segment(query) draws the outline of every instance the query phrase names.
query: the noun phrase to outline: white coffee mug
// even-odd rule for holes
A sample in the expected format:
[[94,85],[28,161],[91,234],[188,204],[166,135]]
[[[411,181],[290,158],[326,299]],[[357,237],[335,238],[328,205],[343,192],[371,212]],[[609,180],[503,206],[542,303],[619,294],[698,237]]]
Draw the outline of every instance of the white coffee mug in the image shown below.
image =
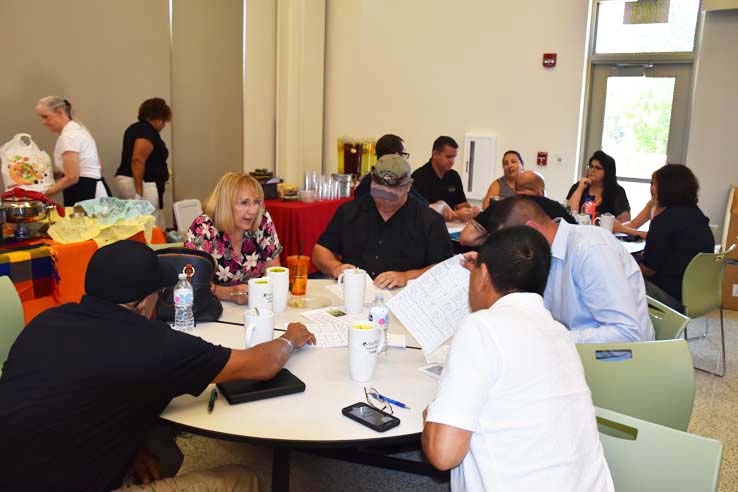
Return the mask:
[[579,225],[591,225],[591,219],[590,215],[581,213],[574,213],[573,215],[575,219]]
[[289,295],[289,271],[286,267],[276,266],[267,269],[266,274],[270,281],[272,288],[272,295],[273,311],[276,313],[281,313],[286,309]]
[[250,309],[257,308],[271,310],[273,309],[273,302],[272,285],[270,279],[267,277],[263,277],[259,278],[253,278],[248,281],[249,292],[248,293],[248,305]]
[[256,345],[273,340],[274,334],[274,315],[272,311],[266,309],[258,308],[258,314],[256,309],[250,309],[246,311],[244,323],[245,331],[245,347],[250,348]]
[[611,213],[606,213],[601,215],[595,219],[595,225],[604,228],[610,232],[614,231],[613,230],[615,218]]
[[381,331],[369,321],[359,321],[351,324],[348,335],[349,363],[350,373],[353,380],[361,382],[366,382],[371,380],[376,366],[380,342]]
[[345,270],[339,277],[338,282],[339,288],[342,288],[345,306],[346,310],[348,314],[356,314],[360,313],[364,305],[366,277],[366,272],[360,269],[353,268]]

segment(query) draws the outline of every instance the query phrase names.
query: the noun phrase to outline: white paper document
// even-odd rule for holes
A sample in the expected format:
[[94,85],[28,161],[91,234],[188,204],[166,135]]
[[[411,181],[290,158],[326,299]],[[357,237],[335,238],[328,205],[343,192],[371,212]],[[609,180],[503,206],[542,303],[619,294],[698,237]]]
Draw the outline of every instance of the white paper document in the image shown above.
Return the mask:
[[331,325],[336,323],[343,324],[346,328],[350,327],[351,323],[358,321],[368,322],[369,312],[368,308],[364,308],[359,314],[347,314],[343,306],[331,306],[329,307],[302,312],[301,315],[313,323],[321,325]]
[[316,336],[316,343],[313,347],[322,348],[344,347],[348,346],[348,329],[345,324],[341,323],[325,324],[319,324],[309,323],[305,325],[308,330]]
[[[385,303],[392,298],[393,294],[390,290],[377,288],[374,284],[372,279],[367,274],[366,281],[364,303],[369,304],[373,302],[376,294],[383,294]],[[343,299],[343,290],[336,282],[325,287],[327,290],[340,299]]]
[[387,305],[404,326],[419,343],[427,357],[452,336],[464,317],[469,314],[468,295],[469,271],[462,266],[462,255],[457,255],[431,268],[390,300]]

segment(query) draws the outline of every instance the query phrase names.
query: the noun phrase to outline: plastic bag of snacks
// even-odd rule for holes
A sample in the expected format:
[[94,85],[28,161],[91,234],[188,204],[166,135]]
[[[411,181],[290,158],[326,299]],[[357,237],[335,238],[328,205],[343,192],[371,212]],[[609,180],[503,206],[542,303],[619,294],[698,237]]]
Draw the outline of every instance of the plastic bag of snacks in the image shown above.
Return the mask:
[[53,171],[49,155],[38,147],[29,134],[19,133],[0,148],[0,165],[5,191],[15,188],[20,188],[32,191],[42,192],[54,184]]

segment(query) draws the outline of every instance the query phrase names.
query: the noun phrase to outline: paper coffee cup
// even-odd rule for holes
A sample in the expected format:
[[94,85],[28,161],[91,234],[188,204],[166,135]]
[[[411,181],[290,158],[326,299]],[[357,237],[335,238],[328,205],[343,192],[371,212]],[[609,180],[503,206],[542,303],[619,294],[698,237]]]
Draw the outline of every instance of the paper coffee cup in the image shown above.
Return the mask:
[[359,382],[365,382],[370,381],[376,368],[378,353],[380,332],[371,322],[365,321],[351,323],[349,330],[348,340],[349,358],[349,366],[352,379]]
[[281,313],[286,309],[289,295],[289,271],[287,268],[278,266],[267,268],[266,274],[270,281],[272,288],[272,297],[273,311],[276,313]]

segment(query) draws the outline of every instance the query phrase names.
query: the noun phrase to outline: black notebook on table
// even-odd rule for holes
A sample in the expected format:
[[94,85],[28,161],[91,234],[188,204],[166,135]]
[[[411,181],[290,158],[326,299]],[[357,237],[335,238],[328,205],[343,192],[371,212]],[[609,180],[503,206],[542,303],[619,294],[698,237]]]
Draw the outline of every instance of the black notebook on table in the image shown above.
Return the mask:
[[302,381],[286,369],[282,369],[275,377],[267,381],[249,380],[234,381],[223,383],[218,383],[217,387],[231,405],[286,395],[294,393],[304,392],[306,387],[303,381]]

